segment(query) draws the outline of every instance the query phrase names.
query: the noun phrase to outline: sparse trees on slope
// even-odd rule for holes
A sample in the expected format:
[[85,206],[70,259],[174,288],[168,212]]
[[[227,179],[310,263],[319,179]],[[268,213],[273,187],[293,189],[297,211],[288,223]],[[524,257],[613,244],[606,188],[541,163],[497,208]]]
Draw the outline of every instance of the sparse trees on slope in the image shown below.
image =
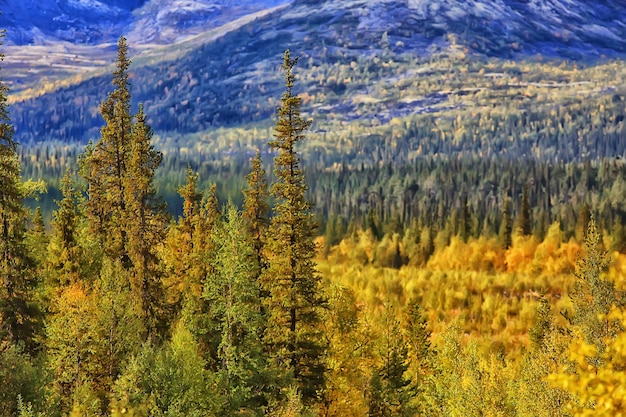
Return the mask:
[[324,385],[324,344],[320,327],[321,310],[326,303],[320,288],[321,279],[316,271],[314,259],[316,248],[314,237],[315,226],[309,203],[305,200],[306,183],[295,146],[305,138],[304,132],[310,127],[311,122],[303,119],[300,114],[300,98],[291,94],[295,79],[293,69],[296,62],[287,50],[284,54],[283,69],[286,73],[286,90],[281,99],[275,131],[275,139],[268,144],[279,152],[274,160],[276,181],[271,188],[271,194],[277,199],[268,233],[268,266],[261,278],[263,287],[270,295],[266,300],[267,327],[263,339],[274,364],[295,380],[306,404],[314,401],[318,392]]

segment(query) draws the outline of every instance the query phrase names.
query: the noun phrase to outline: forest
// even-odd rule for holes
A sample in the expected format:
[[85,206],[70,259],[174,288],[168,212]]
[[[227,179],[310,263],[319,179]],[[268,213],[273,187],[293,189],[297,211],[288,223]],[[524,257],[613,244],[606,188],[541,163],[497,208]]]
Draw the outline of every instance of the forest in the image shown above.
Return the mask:
[[[418,416],[613,416],[624,411],[626,354],[626,253],[623,160],[610,154],[624,128],[621,97],[607,101],[602,113],[590,115],[582,104],[576,120],[598,119],[584,131],[569,131],[573,119],[565,112],[518,123],[509,116],[454,121],[459,137],[485,129],[510,129],[510,137],[532,128],[539,138],[562,130],[563,140],[581,134],[580,146],[607,145],[588,159],[479,156],[479,152],[456,153],[443,125],[439,142],[424,140],[419,146],[438,146],[442,151],[400,161],[377,152],[375,143],[358,151],[373,160],[330,163],[314,153],[301,154],[302,144],[311,139],[312,121],[303,116],[298,61],[286,49],[280,70],[285,82],[268,142],[253,154],[232,152],[220,162],[206,151],[193,160],[158,150],[144,105],[132,108],[131,62],[125,38],[121,38],[109,89],[97,111],[104,122],[97,139],[83,149],[18,146],[9,114],[8,88],[0,82],[0,176],[0,415],[9,416]],[[379,140],[414,146],[406,135],[381,136]],[[37,198],[48,192],[54,190],[55,204],[43,208]],[[76,173],[67,167],[78,161]]]

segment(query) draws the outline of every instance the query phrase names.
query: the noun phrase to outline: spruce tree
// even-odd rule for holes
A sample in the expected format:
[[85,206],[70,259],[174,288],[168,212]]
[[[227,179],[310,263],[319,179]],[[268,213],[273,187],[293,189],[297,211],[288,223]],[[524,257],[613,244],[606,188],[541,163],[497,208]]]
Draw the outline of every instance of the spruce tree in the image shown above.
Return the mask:
[[[598,231],[594,217],[590,217],[585,240],[585,254],[577,263],[577,269],[575,273],[576,280],[570,296],[574,309],[574,315],[571,319],[572,324],[579,328],[586,342],[595,346],[600,354],[604,352],[606,341],[610,338],[614,338],[619,330],[619,321],[610,318],[609,313],[612,307],[620,306],[620,300],[623,296],[617,289],[614,282],[606,277],[610,264],[610,259],[607,252],[602,247],[601,235]],[[599,357],[589,358],[589,363],[596,368],[601,365]]]
[[183,199],[183,212],[179,224],[180,231],[188,235],[189,240],[193,240],[193,226],[202,198],[202,194],[197,190],[198,174],[193,172],[192,167],[187,167],[186,184],[178,189],[178,193]]
[[512,242],[512,223],[511,202],[508,196],[505,196],[502,213],[502,219],[500,224],[499,233],[500,242],[505,249],[507,249],[511,246]]
[[58,279],[62,285],[77,281],[79,277],[80,260],[82,251],[78,243],[78,238],[80,218],[80,214],[78,208],[78,196],[69,170],[67,170],[62,180],[62,184],[61,191],[63,196],[62,200],[57,202],[58,208],[53,215],[52,228],[53,228],[50,247],[50,259],[51,265],[58,274]]
[[262,275],[262,285],[270,295],[266,300],[267,327],[264,336],[264,342],[274,364],[283,370],[290,377],[294,379],[305,402],[313,402],[324,384],[325,365],[324,360],[325,347],[320,326],[322,309],[326,303],[320,288],[321,279],[316,270],[314,259],[316,248],[314,237],[315,227],[309,203],[305,200],[306,184],[304,175],[295,146],[305,138],[305,132],[310,126],[311,122],[303,119],[300,114],[300,98],[293,95],[294,79],[293,69],[298,59],[292,59],[288,49],[284,54],[282,67],[286,74],[286,90],[281,98],[275,130],[275,139],[268,144],[278,152],[274,160],[276,181],[271,188],[271,194],[276,200],[268,233],[268,267]]
[[[25,196],[20,177],[20,166],[16,143],[13,138],[13,128],[10,120],[7,100],[8,88],[0,77],[0,341],[22,342],[30,352],[35,348],[34,335],[36,327],[37,312],[31,296],[35,282],[30,272],[33,262],[29,255],[25,244],[26,224],[27,216],[23,201]],[[4,55],[0,54],[0,62],[4,59]]]
[[244,192],[244,199],[243,214],[245,221],[253,239],[253,245],[255,253],[257,257],[259,269],[265,266],[265,262],[263,252],[265,241],[265,236],[269,222],[268,218],[269,214],[267,182],[266,176],[262,164],[260,154],[258,150],[251,162],[251,172],[246,176],[248,187]]
[[127,172],[128,156],[132,133],[131,99],[128,72],[130,61],[127,55],[127,45],[124,37],[120,37],[118,44],[118,53],[116,68],[113,72],[113,84],[115,88],[100,106],[100,112],[106,124],[101,128],[101,138],[95,145],[90,143],[81,159],[81,173],[88,185],[87,213],[91,230],[99,239],[107,255],[113,259],[120,259],[125,266],[129,265],[126,231],[124,226],[126,206],[124,188],[125,184],[124,177]]
[[213,273],[208,276],[204,286],[203,298],[207,301],[219,336],[217,345],[218,371],[225,401],[224,415],[229,415],[246,410],[252,411],[266,404],[264,397],[268,381],[266,361],[258,335],[262,326],[263,318],[258,306],[258,297],[259,291],[257,258],[254,252],[253,239],[248,230],[241,214],[233,204],[229,203],[225,210],[224,217],[216,226],[212,234],[212,240],[215,246],[215,256],[213,262]]
[[142,105],[134,118],[131,114],[131,100],[128,70],[130,65],[125,37],[120,37],[116,67],[113,73],[114,90],[101,105],[100,111],[105,123],[101,130],[101,137],[97,144],[88,146],[81,162],[81,172],[88,184],[87,214],[90,227],[104,249],[105,255],[113,261],[119,261],[129,273],[131,288],[135,298],[139,302],[143,321],[150,335],[163,329],[163,324],[161,271],[155,247],[164,239],[166,220],[163,206],[157,199],[153,183],[155,172],[162,160],[162,156],[151,143],[152,129],[148,126]]
[[162,160],[162,154],[154,149],[151,143],[152,131],[148,124],[141,104],[132,128],[130,145],[128,150],[127,171],[123,177],[124,199],[125,203],[124,224],[128,238],[127,246],[129,258],[133,266],[132,281],[133,292],[139,295],[145,321],[147,327],[151,332],[159,329],[163,332],[163,289],[161,283],[162,275],[155,247],[165,238],[165,217],[164,206],[156,196],[156,191],[153,184],[155,172]]
[[531,210],[529,200],[529,192],[528,185],[524,184],[522,192],[522,195],[520,211],[518,219],[517,229],[518,233],[522,235],[527,236],[531,234],[532,228]]

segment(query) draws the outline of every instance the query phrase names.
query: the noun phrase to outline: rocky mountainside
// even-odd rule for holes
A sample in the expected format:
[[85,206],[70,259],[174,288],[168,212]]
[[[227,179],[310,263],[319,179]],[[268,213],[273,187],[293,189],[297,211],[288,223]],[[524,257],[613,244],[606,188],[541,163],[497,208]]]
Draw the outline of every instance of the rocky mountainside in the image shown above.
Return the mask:
[[115,42],[121,34],[126,35],[138,44],[151,43],[168,43],[226,23],[244,15],[285,2],[285,0],[269,0],[261,1],[245,0],[239,1],[223,0],[56,0],[19,1],[0,0],[0,27],[7,29],[7,45],[30,45],[52,44],[63,41],[73,44],[83,44],[92,45]]

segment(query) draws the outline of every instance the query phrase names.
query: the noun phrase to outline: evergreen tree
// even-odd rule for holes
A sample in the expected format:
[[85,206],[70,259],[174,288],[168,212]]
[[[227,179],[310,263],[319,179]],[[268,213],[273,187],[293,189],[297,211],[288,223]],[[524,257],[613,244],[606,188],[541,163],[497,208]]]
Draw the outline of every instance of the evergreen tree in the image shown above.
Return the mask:
[[120,259],[125,266],[129,266],[129,261],[125,223],[126,204],[124,188],[126,184],[124,180],[127,173],[128,154],[133,132],[131,110],[130,84],[128,80],[128,70],[131,62],[127,55],[127,45],[124,37],[120,37],[118,44],[118,56],[113,76],[114,90],[100,106],[100,112],[106,124],[101,129],[101,139],[95,144],[88,145],[81,159],[81,173],[88,185],[87,213],[91,230],[99,239],[107,255],[114,259]]
[[183,199],[183,213],[179,225],[181,232],[187,234],[191,241],[193,238],[193,229],[202,199],[202,193],[197,191],[198,174],[193,172],[191,167],[187,166],[186,184],[178,189],[178,193]]
[[591,215],[585,239],[585,255],[577,262],[577,269],[575,273],[576,281],[570,296],[574,307],[574,315],[571,319],[571,323],[579,328],[586,343],[594,345],[600,355],[588,361],[596,368],[600,365],[600,357],[604,350],[606,341],[616,335],[619,330],[619,325],[618,321],[611,319],[609,313],[612,307],[617,305],[620,298],[614,282],[606,276],[610,262],[607,252],[602,247],[601,235],[597,229],[595,219]]
[[36,275],[41,277],[47,257],[47,253],[48,237],[45,228],[42,212],[40,207],[37,207],[33,216],[31,229],[26,233],[26,243],[28,250],[36,265]]
[[470,209],[468,201],[467,196],[464,196],[462,201],[461,214],[460,222],[461,222],[459,229],[459,234],[462,240],[466,242],[472,234],[472,222]]
[[58,274],[58,279],[60,284],[67,284],[71,282],[77,282],[79,278],[80,261],[82,251],[78,241],[78,237],[80,222],[80,214],[78,208],[78,196],[69,170],[67,170],[62,180],[62,185],[61,190],[63,197],[61,201],[57,202],[59,208],[53,213],[52,228],[52,234],[50,246],[50,262],[52,267]]
[[512,242],[512,221],[511,202],[508,196],[505,196],[502,213],[502,219],[500,224],[499,235],[500,241],[505,249],[507,249],[511,246]]
[[123,177],[124,198],[125,202],[124,224],[128,238],[127,250],[132,266],[132,282],[134,294],[138,294],[146,326],[151,334],[157,331],[164,332],[163,313],[163,288],[161,283],[162,273],[156,251],[157,246],[165,237],[165,213],[163,203],[156,198],[156,191],[154,187],[154,175],[162,160],[162,156],[151,143],[152,131],[146,122],[142,104],[141,104],[132,129],[130,146],[128,150],[127,171]]
[[130,106],[131,97],[128,71],[130,64],[127,54],[127,45],[124,37],[120,37],[118,44],[118,57],[113,76],[114,89],[99,108],[105,123],[101,130],[101,138],[96,144],[88,146],[81,162],[81,172],[88,184],[87,215],[92,232],[97,236],[107,256],[114,261],[119,260],[124,268],[130,272],[131,288],[140,305],[141,316],[150,335],[163,331],[163,291],[161,281],[161,272],[156,251],[157,246],[165,237],[165,220],[164,207],[157,199],[153,183],[155,172],[162,160],[162,156],[151,144],[152,130],[146,123],[146,118],[141,105],[135,118],[131,117]]
[[300,161],[295,149],[296,145],[305,138],[304,132],[310,127],[311,122],[303,119],[300,114],[300,98],[291,94],[294,84],[293,68],[296,63],[287,49],[284,54],[283,68],[286,73],[286,90],[281,99],[275,131],[275,140],[268,144],[279,151],[273,162],[276,180],[271,189],[272,196],[277,198],[268,234],[268,267],[262,277],[262,284],[270,296],[266,301],[267,323],[264,339],[267,349],[275,365],[282,369],[296,381],[305,404],[314,401],[324,384],[325,365],[324,360],[325,347],[320,326],[321,310],[326,304],[320,288],[321,278],[316,271],[314,259],[316,248],[314,241],[315,227],[309,203],[305,200],[306,184]]
[[263,250],[266,239],[266,234],[269,222],[268,218],[269,214],[267,180],[260,156],[258,150],[251,162],[251,172],[246,176],[248,187],[244,192],[244,200],[243,213],[245,221],[253,239],[253,246],[258,262],[258,267],[263,268],[265,264]]
[[576,229],[575,231],[576,235],[576,239],[580,242],[584,242],[589,225],[591,217],[591,211],[587,203],[585,202],[580,209],[576,225]]
[[411,401],[415,393],[411,386],[411,382],[407,375],[409,364],[408,358],[409,352],[408,346],[400,330],[400,324],[393,316],[393,309],[387,308],[385,312],[383,333],[381,351],[382,365],[374,370],[368,391],[369,397],[369,405],[368,416],[375,417],[408,416],[416,414]]
[[517,227],[517,232],[525,236],[526,236],[531,234],[532,228],[531,210],[529,200],[529,193],[528,184],[524,184],[522,192],[522,195],[520,211],[518,218]]
[[[0,341],[20,342],[24,343],[28,351],[32,352],[35,347],[34,337],[37,321],[37,310],[31,296],[35,281],[31,275],[33,262],[28,253],[25,243],[26,224],[27,216],[23,201],[25,196],[20,177],[20,166],[16,143],[13,138],[13,128],[10,120],[7,100],[8,88],[0,77]],[[0,54],[0,62],[4,59],[4,55]]]
[[191,168],[187,167],[186,183],[178,188],[178,192],[183,200],[183,212],[175,228],[170,226],[165,244],[166,249],[163,253],[162,260],[166,267],[167,276],[164,283],[167,288],[167,296],[169,305],[173,312],[179,312],[182,308],[185,300],[191,297],[199,299],[202,290],[199,279],[192,279],[191,271],[194,267],[195,250],[193,246],[195,239],[195,229],[200,220],[199,212],[202,199],[202,195],[197,189],[198,174],[193,172]]
[[258,336],[262,327],[263,318],[258,307],[259,284],[257,280],[258,266],[251,237],[240,213],[235,206],[230,203],[225,210],[224,219],[216,225],[212,238],[215,245],[214,274],[208,276],[204,288],[203,298],[207,301],[220,336],[217,348],[217,356],[220,362],[218,371],[225,400],[224,416],[245,410],[254,411],[267,403],[264,397],[268,379],[266,362]]

